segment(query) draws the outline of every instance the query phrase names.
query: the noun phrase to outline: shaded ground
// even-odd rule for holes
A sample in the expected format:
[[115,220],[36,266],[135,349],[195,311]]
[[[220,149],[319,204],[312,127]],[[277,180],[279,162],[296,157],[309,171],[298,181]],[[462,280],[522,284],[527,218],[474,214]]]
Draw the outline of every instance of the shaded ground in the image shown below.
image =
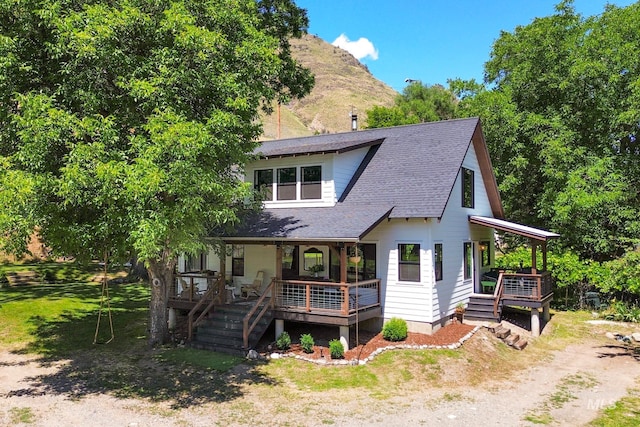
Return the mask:
[[[416,372],[404,374],[405,382],[393,385],[391,390],[379,390],[375,386],[361,390],[351,388],[322,391],[303,389],[293,381],[262,376],[253,364],[243,364],[223,375],[187,367],[179,370],[158,362],[148,353],[123,353],[121,358],[95,359],[96,353],[79,354],[73,361],[59,360],[48,362],[26,355],[0,351],[0,425],[65,426],[237,426],[263,424],[277,426],[299,425],[312,426],[330,425],[341,426],[402,426],[409,425],[442,426],[531,426],[541,422],[552,425],[583,425],[596,416],[601,410],[625,395],[629,387],[638,387],[637,380],[640,376],[639,355],[620,343],[603,339],[604,332],[613,330],[611,325],[592,325],[592,336],[561,350],[553,351],[523,369],[503,375],[497,370],[490,374],[470,371],[469,357],[498,357],[500,352],[516,356],[525,354],[506,348],[484,329],[477,332],[463,346],[465,357],[448,360],[435,371],[441,386],[421,386],[411,381],[422,365],[415,365]],[[347,367],[316,367],[333,372]],[[117,393],[107,386],[111,383],[120,385]]]

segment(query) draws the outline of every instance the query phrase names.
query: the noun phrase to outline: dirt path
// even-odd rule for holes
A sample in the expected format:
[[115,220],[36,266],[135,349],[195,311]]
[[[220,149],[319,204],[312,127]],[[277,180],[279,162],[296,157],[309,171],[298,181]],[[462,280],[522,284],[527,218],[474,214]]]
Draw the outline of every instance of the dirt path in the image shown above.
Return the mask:
[[[171,409],[169,404],[152,402],[142,399],[117,399],[103,393],[88,394],[79,399],[65,393],[53,394],[44,393],[39,377],[53,374],[64,367],[65,362],[43,365],[31,357],[0,351],[0,425],[63,426],[179,426],[252,425],[261,419],[268,425],[402,426],[409,425],[440,426],[534,426],[533,421],[543,421],[552,425],[583,425],[595,417],[599,410],[626,395],[628,389],[637,385],[640,374],[640,361],[614,341],[603,344],[603,340],[590,340],[549,354],[549,358],[521,372],[509,381],[492,382],[475,387],[427,388],[411,395],[382,401],[364,394],[346,399],[338,394],[321,396],[316,408],[298,418],[291,418],[296,412],[295,408],[286,410],[268,401],[269,388],[245,386],[247,392],[240,398],[222,403],[210,403],[185,410]],[[487,340],[485,333],[480,333],[471,340]],[[292,392],[292,399],[301,394]]]

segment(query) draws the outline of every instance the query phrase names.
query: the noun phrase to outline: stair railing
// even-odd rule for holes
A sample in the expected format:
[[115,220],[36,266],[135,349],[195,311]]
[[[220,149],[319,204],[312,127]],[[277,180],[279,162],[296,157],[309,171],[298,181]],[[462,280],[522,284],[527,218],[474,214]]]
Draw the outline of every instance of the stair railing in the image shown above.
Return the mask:
[[494,304],[493,311],[494,317],[498,318],[498,310],[499,304],[503,294],[504,289],[503,282],[503,274],[502,270],[499,274],[497,281],[496,287],[493,294],[494,298]]
[[[244,349],[248,349],[249,343],[249,337],[251,333],[262,318],[271,305],[273,306],[275,298],[272,297],[268,304],[263,304],[266,297],[274,292],[276,280],[274,277],[270,283],[251,309],[243,319],[243,345]],[[249,326],[249,322],[261,305],[263,305],[262,310],[257,315],[253,322]]]
[[[198,325],[207,314],[212,310],[216,303],[221,304],[224,293],[224,285],[225,283],[224,276],[220,275],[216,280],[213,285],[209,287],[203,296],[198,302],[190,311],[188,315],[188,341],[191,341],[193,337],[193,328]],[[209,304],[201,312],[197,319],[193,320],[195,315],[208,300]]]

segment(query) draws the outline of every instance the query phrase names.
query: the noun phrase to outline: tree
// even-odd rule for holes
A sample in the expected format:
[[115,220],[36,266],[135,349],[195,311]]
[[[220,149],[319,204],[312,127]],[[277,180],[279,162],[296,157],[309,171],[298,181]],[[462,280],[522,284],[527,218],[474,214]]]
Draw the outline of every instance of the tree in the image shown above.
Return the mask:
[[561,243],[585,259],[604,261],[616,258],[632,248],[640,238],[640,140],[640,57],[636,54],[640,48],[640,35],[633,29],[640,16],[640,2],[623,8],[608,5],[601,15],[585,18],[575,13],[571,1],[564,1],[557,5],[555,15],[535,19],[530,25],[517,27],[512,33],[503,32],[494,44],[490,60],[485,64],[486,87],[472,82],[453,81],[452,89],[461,99],[457,112],[462,116],[480,116],[506,211],[511,219],[531,224],[550,227],[562,233]]
[[404,88],[403,93],[397,96],[393,107],[374,106],[371,110],[367,110],[367,128],[375,128],[427,122],[450,119],[455,117],[457,100],[452,92],[439,85],[428,86],[418,82],[413,82]]
[[102,256],[106,252],[121,259],[133,253],[146,264],[152,284],[149,344],[163,343],[167,336],[167,299],[178,253],[193,253],[204,248],[204,238],[212,229],[235,222],[251,190],[240,176],[261,131],[256,112],[276,98],[282,101],[307,94],[314,83],[311,74],[291,58],[288,38],[301,36],[308,23],[305,12],[289,0],[226,0],[170,1],[154,0],[76,1],[5,0],[0,2],[0,165],[0,249],[25,250],[25,238],[37,227],[45,243],[57,253],[88,259]]

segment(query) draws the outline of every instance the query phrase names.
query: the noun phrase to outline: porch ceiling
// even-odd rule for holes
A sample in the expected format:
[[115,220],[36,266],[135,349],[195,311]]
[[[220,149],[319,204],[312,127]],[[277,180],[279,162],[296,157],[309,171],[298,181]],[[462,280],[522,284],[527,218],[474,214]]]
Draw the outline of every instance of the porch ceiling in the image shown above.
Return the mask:
[[524,236],[533,239],[541,241],[547,241],[548,239],[561,237],[560,235],[549,231],[515,223],[496,218],[479,216],[469,216],[469,221],[470,223],[492,228]]
[[389,215],[393,207],[385,204],[353,204],[339,203],[332,207],[304,208],[288,208],[266,209],[242,219],[241,223],[234,232],[226,234],[223,238],[261,240],[265,241],[298,240],[302,241],[309,240],[358,241]]

